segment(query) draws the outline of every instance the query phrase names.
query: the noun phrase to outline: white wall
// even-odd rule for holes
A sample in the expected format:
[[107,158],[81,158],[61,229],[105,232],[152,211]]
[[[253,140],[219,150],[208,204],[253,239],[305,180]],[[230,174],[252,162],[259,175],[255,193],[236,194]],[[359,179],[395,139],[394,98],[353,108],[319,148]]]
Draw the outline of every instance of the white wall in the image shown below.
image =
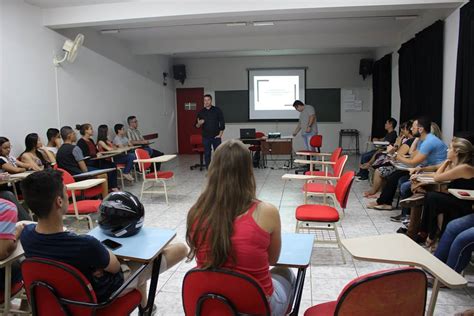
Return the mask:
[[[341,54],[339,55],[308,55],[286,56],[248,57],[185,59],[175,59],[174,64],[186,64],[187,78],[184,85],[177,83],[175,87],[203,87],[207,93],[222,90],[248,90],[247,68],[307,67],[306,88],[371,88],[371,79],[363,80],[359,73],[359,60],[370,56],[359,54]],[[329,151],[338,146],[338,131],[343,128],[355,128],[362,132],[361,138],[362,150],[371,130],[371,115],[372,101],[371,92],[367,107],[370,112],[347,112],[341,111],[341,123],[318,123],[319,131],[323,136],[323,150]],[[279,131],[284,135],[290,135],[295,128],[296,123],[281,122],[277,123],[251,122],[253,123],[228,123],[224,135],[226,139],[239,137],[239,129],[243,127],[253,127],[266,133],[275,131]],[[296,149],[303,148],[303,143],[300,137],[296,137],[294,146]]]
[[446,141],[450,141],[453,135],[454,125],[454,108],[455,92],[456,78],[457,60],[458,40],[459,34],[460,10],[456,9],[445,21],[444,38],[444,49],[443,72],[443,93],[442,126],[443,139]]
[[[2,91],[1,98],[2,104],[0,122],[0,132],[11,139],[16,154],[23,149],[24,138],[27,133],[36,132],[44,139],[47,128],[89,122],[95,127],[102,123],[112,124],[125,121],[126,117],[131,114],[138,115],[141,133],[159,132],[160,138],[157,144],[163,152],[176,152],[176,139],[174,87],[171,81],[166,88],[156,82],[144,77],[129,69],[85,47],[81,48],[75,64],[66,64],[62,67],[55,69],[52,62],[53,55],[59,52],[65,38],[61,35],[42,26],[42,19],[39,8],[14,0],[1,1],[3,8],[1,17],[3,54],[1,58]],[[169,58],[161,58],[159,63],[164,69],[156,69],[156,73],[166,71],[171,67]],[[59,97],[59,112],[57,111],[56,92]],[[57,69],[58,88],[55,73]]]

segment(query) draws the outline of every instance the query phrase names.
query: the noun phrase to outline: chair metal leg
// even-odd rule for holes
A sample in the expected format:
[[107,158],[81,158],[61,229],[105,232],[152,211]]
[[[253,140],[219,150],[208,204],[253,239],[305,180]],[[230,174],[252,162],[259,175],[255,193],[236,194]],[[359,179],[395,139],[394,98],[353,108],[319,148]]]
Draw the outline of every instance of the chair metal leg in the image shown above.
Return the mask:
[[338,230],[336,223],[333,223],[338,246],[341,252],[342,257],[343,261],[343,264],[347,264],[346,263],[344,252],[341,244],[339,235]]
[[166,202],[166,204],[169,204],[168,199],[166,184],[166,183],[165,181],[161,181],[163,182],[165,196]]
[[91,231],[93,228],[93,223],[92,218],[88,215],[86,215],[86,218],[88,222],[88,227]]
[[145,184],[145,179],[142,183],[141,193],[140,196],[140,200],[142,200],[144,190]]

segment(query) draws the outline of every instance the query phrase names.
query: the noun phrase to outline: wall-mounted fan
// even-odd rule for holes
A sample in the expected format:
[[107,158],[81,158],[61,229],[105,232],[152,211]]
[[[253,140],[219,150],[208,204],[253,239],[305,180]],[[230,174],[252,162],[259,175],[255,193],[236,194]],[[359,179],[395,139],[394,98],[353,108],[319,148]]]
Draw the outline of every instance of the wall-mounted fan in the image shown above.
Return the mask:
[[73,63],[77,56],[78,50],[82,45],[84,40],[84,35],[79,33],[76,37],[74,41],[67,39],[64,44],[62,50],[65,52],[63,57],[60,60],[58,57],[54,57],[53,62],[55,66],[59,66],[60,64],[66,60],[71,63]]

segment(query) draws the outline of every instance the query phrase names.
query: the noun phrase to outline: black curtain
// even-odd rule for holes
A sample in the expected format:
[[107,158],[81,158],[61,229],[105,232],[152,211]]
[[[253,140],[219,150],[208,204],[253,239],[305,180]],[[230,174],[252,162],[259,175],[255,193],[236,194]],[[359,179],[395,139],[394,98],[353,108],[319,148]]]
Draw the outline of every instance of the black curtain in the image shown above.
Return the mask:
[[474,132],[474,2],[472,0],[460,9],[460,22],[456,80],[455,100],[454,121],[454,132],[465,131]]
[[387,119],[391,117],[391,80],[392,75],[391,71],[392,67],[391,60],[391,54],[387,54],[382,58],[376,61],[373,66],[373,76],[372,80],[373,94],[372,128],[372,138],[375,137],[380,138],[385,136],[386,132],[384,128],[384,125]]
[[403,44],[398,52],[399,54],[399,81],[401,102],[400,115],[400,123],[421,115],[428,116],[441,127],[442,105],[443,63],[444,21],[438,21],[417,34],[414,38]]

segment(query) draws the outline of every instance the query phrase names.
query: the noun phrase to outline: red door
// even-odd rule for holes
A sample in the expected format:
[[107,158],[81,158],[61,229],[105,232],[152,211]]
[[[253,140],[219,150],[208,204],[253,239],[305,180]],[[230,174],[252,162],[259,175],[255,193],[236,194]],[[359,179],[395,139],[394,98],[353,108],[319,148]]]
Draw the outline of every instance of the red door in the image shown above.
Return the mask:
[[178,136],[178,146],[179,154],[192,154],[192,148],[190,144],[190,136],[193,134],[201,134],[201,130],[195,127],[197,113],[203,108],[203,102],[204,88],[176,88],[177,110]]

